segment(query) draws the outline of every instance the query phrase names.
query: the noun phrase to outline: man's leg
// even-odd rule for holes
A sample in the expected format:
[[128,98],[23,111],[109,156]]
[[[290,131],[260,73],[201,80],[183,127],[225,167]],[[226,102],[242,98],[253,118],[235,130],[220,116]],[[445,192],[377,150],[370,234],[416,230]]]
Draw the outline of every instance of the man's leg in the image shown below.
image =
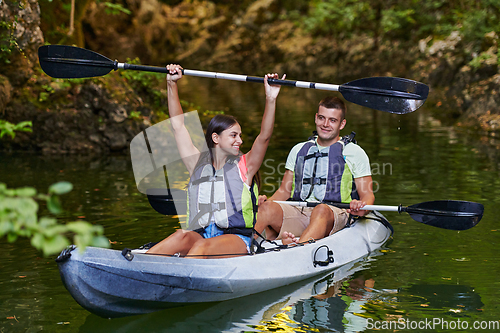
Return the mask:
[[[324,204],[320,204],[313,209],[310,218],[310,223],[304,231],[300,236],[301,243],[312,239],[315,240],[323,238],[328,236],[334,225],[334,213],[328,205]],[[288,234],[286,238],[283,239],[283,243],[286,244],[293,242],[293,235]]]
[[271,240],[275,239],[278,235],[281,229],[283,221],[283,211],[280,205],[272,201],[267,201],[259,205],[257,217],[257,221],[255,226],[255,230],[261,234],[266,229],[266,238]]

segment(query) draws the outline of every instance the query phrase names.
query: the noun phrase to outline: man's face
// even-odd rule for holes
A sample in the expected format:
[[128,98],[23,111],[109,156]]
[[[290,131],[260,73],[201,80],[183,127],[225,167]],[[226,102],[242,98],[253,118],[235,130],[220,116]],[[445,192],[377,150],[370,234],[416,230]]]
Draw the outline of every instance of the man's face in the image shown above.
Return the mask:
[[344,127],[346,123],[346,119],[342,119],[342,111],[339,109],[328,109],[323,106],[320,106],[316,115],[315,118],[316,129],[318,133],[319,139],[324,142],[332,141],[333,140],[337,141],[339,138],[340,132]]

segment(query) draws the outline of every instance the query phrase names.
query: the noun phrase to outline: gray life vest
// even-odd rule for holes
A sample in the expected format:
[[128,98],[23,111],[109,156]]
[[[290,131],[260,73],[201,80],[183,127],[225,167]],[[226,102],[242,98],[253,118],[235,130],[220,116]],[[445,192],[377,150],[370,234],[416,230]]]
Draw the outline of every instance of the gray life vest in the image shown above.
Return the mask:
[[359,199],[352,173],[345,161],[343,154],[344,146],[354,141],[355,131],[348,136],[346,136],[326,149],[320,152],[316,143],[316,138],[305,143],[301,148],[298,153],[295,166],[292,195],[292,199],[303,201],[310,197],[312,193],[316,199],[322,202],[339,202],[348,203],[354,199]]
[[250,235],[253,229],[256,219],[258,190],[257,185],[253,182],[250,188],[244,183],[239,170],[238,163],[241,157],[226,162],[224,166],[220,170],[216,170],[211,163],[202,163],[196,167],[190,179],[188,186],[188,226],[190,230],[195,230],[207,227],[213,220],[218,227],[224,229],[225,233],[234,233]]

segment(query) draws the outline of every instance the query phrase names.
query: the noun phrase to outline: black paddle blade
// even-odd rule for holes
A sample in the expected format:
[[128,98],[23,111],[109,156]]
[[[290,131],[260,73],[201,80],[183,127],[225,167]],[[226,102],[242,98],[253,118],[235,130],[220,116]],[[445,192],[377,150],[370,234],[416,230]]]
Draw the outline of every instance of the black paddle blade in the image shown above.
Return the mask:
[[111,60],[95,52],[77,47],[61,45],[43,45],[38,50],[39,61],[43,71],[48,75],[54,78],[86,78],[100,76],[107,74],[117,66],[117,62]]
[[414,111],[424,104],[429,92],[429,87],[422,83],[408,79],[392,77],[373,77],[356,80],[342,85],[338,88],[345,99],[351,102],[374,109],[391,113],[400,114],[406,114]]
[[[148,200],[152,208],[156,210],[159,213],[165,215],[185,215],[187,212],[186,191],[171,189],[173,190],[163,189],[148,189],[147,194]],[[184,199],[180,199],[181,196]],[[176,199],[174,202],[174,198]]]
[[453,230],[465,230],[474,227],[482,218],[484,211],[484,206],[478,203],[465,201],[442,200],[440,201],[433,201],[416,204],[402,209],[402,210],[407,212],[415,221],[441,228]]

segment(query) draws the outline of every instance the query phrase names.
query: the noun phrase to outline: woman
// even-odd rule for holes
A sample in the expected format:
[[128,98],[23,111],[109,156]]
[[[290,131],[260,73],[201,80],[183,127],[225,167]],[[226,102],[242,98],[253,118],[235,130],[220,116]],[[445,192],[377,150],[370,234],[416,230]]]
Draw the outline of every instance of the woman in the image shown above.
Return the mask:
[[168,108],[172,126],[180,155],[190,175],[188,190],[188,221],[190,228],[196,230],[179,230],[154,246],[146,253],[155,254],[178,254],[189,257],[204,258],[213,255],[218,258],[249,253],[251,245],[251,231],[255,223],[256,205],[258,195],[254,178],[262,163],[273,131],[277,96],[281,86],[269,85],[268,78],[279,78],[277,74],[267,74],[264,79],[266,102],[260,132],[248,153],[242,154],[239,149],[242,143],[240,125],[233,116],[216,115],[208,126],[205,137],[209,149],[207,153],[200,153],[193,143],[184,123],[183,113],[178,94],[177,81],[182,78],[182,66],[172,64],[167,66]]

